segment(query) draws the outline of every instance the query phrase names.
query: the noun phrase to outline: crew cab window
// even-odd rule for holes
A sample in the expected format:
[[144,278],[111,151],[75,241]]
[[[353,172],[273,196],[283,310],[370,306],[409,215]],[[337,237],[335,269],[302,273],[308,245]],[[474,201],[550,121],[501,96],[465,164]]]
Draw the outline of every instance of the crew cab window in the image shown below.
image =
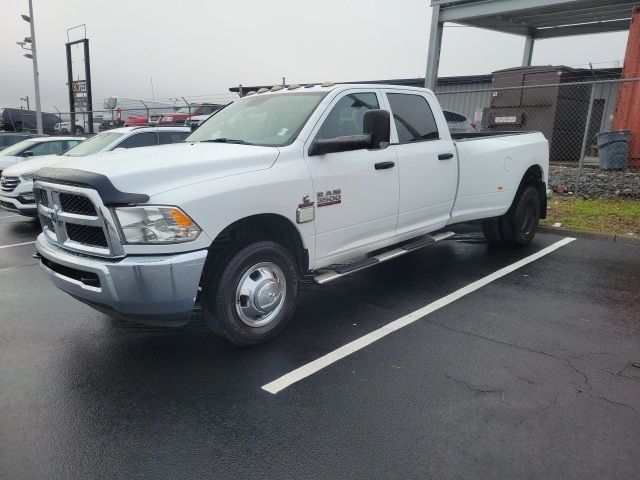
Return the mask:
[[137,133],[127,138],[120,143],[114,148],[136,148],[140,147],[153,146],[158,144],[157,136],[155,132],[143,132],[141,133]]
[[318,133],[316,138],[321,139],[328,139],[342,136],[363,135],[363,120],[364,114],[367,110],[378,109],[379,105],[377,97],[375,93],[370,93],[360,93],[348,94],[338,101],[324,121]]
[[449,111],[444,110],[446,111],[443,111],[445,118],[447,122],[457,123],[461,123],[466,121],[467,120],[465,116]]
[[159,142],[161,145],[166,144],[171,144],[181,142],[188,136],[190,132],[176,131],[162,131],[158,133],[159,137]]
[[420,95],[388,93],[387,95],[391,108],[398,136],[399,143],[405,143],[426,140],[432,140],[440,138],[433,113],[426,99]]

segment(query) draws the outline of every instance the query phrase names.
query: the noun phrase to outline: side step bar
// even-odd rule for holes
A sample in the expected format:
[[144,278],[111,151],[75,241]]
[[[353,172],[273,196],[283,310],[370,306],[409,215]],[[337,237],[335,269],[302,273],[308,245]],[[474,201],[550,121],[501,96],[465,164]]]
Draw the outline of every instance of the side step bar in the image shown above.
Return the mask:
[[350,264],[343,265],[314,277],[314,282],[318,284],[324,284],[353,273],[392,259],[429,245],[448,239],[456,234],[453,232],[443,232],[432,236],[428,235],[404,244],[397,248],[382,253],[375,256],[365,258]]

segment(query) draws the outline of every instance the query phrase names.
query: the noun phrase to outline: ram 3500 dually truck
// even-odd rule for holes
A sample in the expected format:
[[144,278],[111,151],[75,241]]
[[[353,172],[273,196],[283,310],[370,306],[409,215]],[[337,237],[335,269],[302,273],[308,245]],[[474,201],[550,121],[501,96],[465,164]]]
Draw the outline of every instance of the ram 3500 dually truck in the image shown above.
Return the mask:
[[454,223],[482,220],[485,237],[491,242],[527,246],[546,212],[546,184],[548,172],[548,143],[541,133],[519,133],[490,136],[479,133],[452,136],[434,93],[426,89],[381,85],[322,85],[280,87],[244,97],[217,112],[181,143],[161,148],[140,148],[105,159],[98,155],[78,159],[71,168],[46,168],[37,172],[34,190],[43,231],[35,244],[44,270],[59,288],[104,313],[133,321],[178,326],[187,323],[197,302],[212,330],[241,346],[266,341],[281,331],[294,313],[301,277],[312,274],[320,285],[452,236],[443,229]]

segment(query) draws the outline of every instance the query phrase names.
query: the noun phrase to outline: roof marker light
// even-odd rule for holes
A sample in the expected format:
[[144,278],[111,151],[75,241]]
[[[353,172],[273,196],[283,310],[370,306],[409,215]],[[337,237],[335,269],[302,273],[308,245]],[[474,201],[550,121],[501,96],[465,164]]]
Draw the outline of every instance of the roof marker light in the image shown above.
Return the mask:
[[264,87],[260,88],[257,92],[259,94],[264,93],[269,91],[269,89]]
[[321,84],[321,87],[329,87],[334,86],[334,83],[330,81],[326,81]]
[[245,95],[248,96],[255,95],[256,93],[256,91],[250,91]]
[[275,85],[271,88],[271,92],[279,91],[280,90],[284,88],[282,85]]
[[288,90],[294,90],[300,88],[300,85],[298,84],[291,84],[288,86]]

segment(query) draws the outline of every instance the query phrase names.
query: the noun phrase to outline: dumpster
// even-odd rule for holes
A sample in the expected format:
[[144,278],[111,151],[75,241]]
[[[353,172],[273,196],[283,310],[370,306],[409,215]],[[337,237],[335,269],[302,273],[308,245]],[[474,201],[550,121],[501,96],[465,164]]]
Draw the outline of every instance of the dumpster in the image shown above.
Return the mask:
[[610,170],[621,170],[627,168],[629,156],[629,144],[631,136],[631,131],[613,131],[598,133],[596,137],[599,151],[599,165],[601,169]]

